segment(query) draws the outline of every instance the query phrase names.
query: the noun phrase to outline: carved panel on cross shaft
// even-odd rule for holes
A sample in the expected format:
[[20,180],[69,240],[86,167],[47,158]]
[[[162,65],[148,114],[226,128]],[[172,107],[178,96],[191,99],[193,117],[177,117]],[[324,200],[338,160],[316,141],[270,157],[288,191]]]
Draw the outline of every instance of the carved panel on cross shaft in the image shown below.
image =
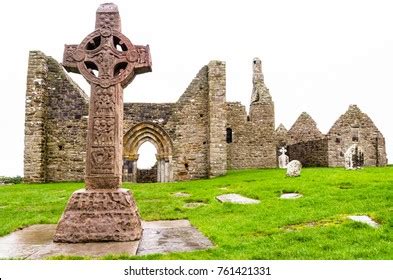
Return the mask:
[[93,145],[96,146],[107,146],[114,145],[115,129],[115,119],[113,118],[94,118],[93,131]]
[[94,89],[96,90],[94,105],[94,116],[114,116],[115,112],[115,104],[116,100],[115,91],[114,87],[105,88],[97,87]]
[[145,64],[149,61],[148,50],[145,46],[137,46],[138,58],[137,62],[140,64]]
[[121,27],[120,26],[120,17],[118,13],[119,12],[111,11],[103,11],[97,13],[96,22],[96,26],[95,24],[96,29],[100,29],[103,36],[110,36],[111,32],[111,30],[115,30],[120,31]]
[[90,165],[91,163],[91,173],[94,174],[113,174],[114,172],[114,166],[115,152],[114,147],[92,147],[91,150]]

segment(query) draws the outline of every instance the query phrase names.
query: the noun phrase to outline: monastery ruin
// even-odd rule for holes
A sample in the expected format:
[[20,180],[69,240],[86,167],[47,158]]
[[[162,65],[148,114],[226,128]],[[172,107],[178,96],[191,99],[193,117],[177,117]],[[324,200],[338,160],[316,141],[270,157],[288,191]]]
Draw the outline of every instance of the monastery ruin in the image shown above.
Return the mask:
[[[225,61],[212,61],[201,69],[185,91],[175,103],[124,103],[123,150],[123,181],[139,182],[148,181],[166,182],[215,177],[224,174],[230,169],[263,168],[277,168],[279,149],[285,145],[290,160],[299,160],[303,166],[320,166],[331,167],[344,166],[344,155],[350,147],[356,144],[356,152],[361,154],[363,166],[383,166],[387,164],[384,137],[370,118],[355,105],[351,105],[347,111],[337,120],[326,135],[320,132],[314,120],[306,113],[302,113],[288,131],[282,124],[275,128],[274,102],[264,82],[261,60],[256,58],[252,61],[253,69],[251,101],[248,115],[245,106],[238,102],[226,102],[226,76]],[[52,58],[39,51],[31,51],[29,56],[25,116],[24,179],[29,182],[82,181],[85,175],[86,145],[89,98],[83,91],[68,75],[62,65]],[[137,165],[139,147],[148,140],[156,147],[157,164],[151,170],[138,170]],[[105,110],[107,104],[101,100],[100,109]]]

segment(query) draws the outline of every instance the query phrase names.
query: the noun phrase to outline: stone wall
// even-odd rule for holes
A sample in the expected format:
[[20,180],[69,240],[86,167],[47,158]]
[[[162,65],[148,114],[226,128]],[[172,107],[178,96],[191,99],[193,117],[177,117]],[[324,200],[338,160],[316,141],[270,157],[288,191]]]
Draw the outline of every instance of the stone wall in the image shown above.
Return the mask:
[[46,144],[47,154],[47,172],[46,181],[79,181],[84,179],[85,172],[86,144],[87,131],[88,109],[88,97],[69,77],[63,70],[63,68],[53,58],[48,57],[47,65],[49,70],[47,80],[48,87],[47,132],[47,140]]
[[275,132],[275,135],[277,143],[277,147],[279,148],[287,145],[288,137],[288,131],[283,124],[280,124],[277,128]]
[[324,167],[328,166],[328,139],[320,139],[318,140],[313,140],[305,142],[296,143],[287,147],[288,152],[287,153],[290,161],[297,160],[301,162],[303,167]]
[[298,118],[289,130],[287,134],[288,146],[296,143],[316,140],[324,138],[324,136],[317,127],[316,123],[308,113],[303,112]]
[[209,168],[208,163],[208,153],[209,149],[208,138],[209,133],[208,122],[208,96],[209,92],[208,81],[208,67],[204,66],[198,73],[175,105],[174,104],[173,114],[168,123],[168,131],[173,141],[173,176],[174,180],[184,180],[208,177]]
[[84,93],[69,77],[62,68],[53,58],[45,56],[42,52],[32,51],[29,57],[28,77],[27,81],[26,104],[25,139],[24,174],[26,182],[71,181],[83,180],[84,176],[88,102],[88,98]]
[[211,61],[208,66],[208,85],[209,89],[208,110],[208,117],[209,121],[208,125],[209,129],[208,142],[209,146],[208,155],[209,177],[213,177],[226,174],[227,168],[227,161],[226,128],[225,117],[226,119],[226,72],[225,63],[221,61]]
[[152,168],[148,169],[138,169],[137,172],[137,182],[140,183],[148,183],[157,182],[157,164],[155,164]]
[[345,113],[341,115],[329,131],[327,135],[328,141],[328,150],[329,166],[344,166],[344,154],[351,145],[357,144],[364,154],[364,166],[383,166],[387,164],[385,144],[385,139],[372,120],[355,105],[351,105]]
[[[288,144],[289,159],[298,159],[306,166],[344,166],[343,154],[349,146],[356,142],[365,150],[365,165],[380,166],[387,164],[384,138],[368,116],[360,111],[356,106],[351,106],[347,112],[339,118],[326,136],[319,131],[315,122],[307,113],[302,113],[288,132],[281,124],[275,132],[274,102],[264,82],[261,60],[255,58],[253,62],[253,91],[251,95],[250,115],[248,116],[244,105],[238,102],[225,102],[226,85],[225,62],[213,61],[200,70],[177,102],[157,104],[153,103],[124,103],[124,161],[127,165],[122,168],[133,173],[127,175],[127,180],[139,180],[136,165],[139,146],[148,140],[157,147],[157,180],[161,182],[185,180],[218,176],[226,173],[227,169],[262,168],[270,168],[277,167],[277,149]],[[83,180],[85,167],[87,123],[88,117],[88,97],[69,77],[61,65],[51,58],[38,51],[30,52],[27,80],[26,107],[24,170],[25,180],[29,182],[68,181]]]
[[277,166],[276,151],[276,138],[274,129],[275,125],[274,112],[274,104],[267,87],[264,82],[261,65],[261,61],[257,57],[253,61],[253,89],[250,108],[250,114],[248,117],[244,106],[237,102],[227,103],[227,128],[232,134],[232,142],[228,144],[228,156],[227,160],[229,169],[258,168],[272,168]]
[[48,71],[46,63],[46,58],[40,51],[35,51],[29,53],[29,61],[27,77],[27,84],[25,106],[25,113],[24,164],[24,180],[31,182],[44,182],[46,178],[46,164],[45,160],[46,156],[46,137],[45,133],[46,121],[47,100],[46,79]]

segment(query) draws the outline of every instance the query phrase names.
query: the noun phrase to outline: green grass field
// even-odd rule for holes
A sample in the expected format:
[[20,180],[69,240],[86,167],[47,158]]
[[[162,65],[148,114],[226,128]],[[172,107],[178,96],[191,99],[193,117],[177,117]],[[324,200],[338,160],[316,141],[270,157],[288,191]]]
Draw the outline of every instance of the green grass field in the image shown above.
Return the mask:
[[[105,258],[127,259],[302,259],[393,259],[393,167],[369,168],[352,171],[347,171],[341,168],[304,168],[300,178],[287,178],[284,170],[275,169],[236,171],[231,171],[225,176],[209,180],[200,180],[160,184],[125,184],[124,188],[130,188],[134,194],[143,220],[182,219],[189,219],[193,225],[206,235],[215,245],[213,249],[184,253],[176,253],[141,257],[121,256],[109,256]],[[19,228],[38,223],[56,223],[63,211],[68,199],[73,191],[83,187],[83,183],[54,183],[52,184],[23,184],[0,187],[0,235],[5,235]],[[262,203],[254,205],[237,205],[217,202],[215,196],[226,193],[238,193],[251,198],[260,199]],[[368,215],[382,225],[376,229],[347,219],[347,215]],[[278,198],[282,192],[299,192],[305,196],[295,200],[284,200]],[[186,202],[203,202],[207,205],[192,209],[184,208]],[[191,197],[172,197],[173,192],[189,192]]]

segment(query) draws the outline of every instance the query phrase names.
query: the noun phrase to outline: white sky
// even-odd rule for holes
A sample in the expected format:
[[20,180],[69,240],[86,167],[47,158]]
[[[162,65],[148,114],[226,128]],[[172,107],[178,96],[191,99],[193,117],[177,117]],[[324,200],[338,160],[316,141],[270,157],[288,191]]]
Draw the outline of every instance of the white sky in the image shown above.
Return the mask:
[[[372,118],[385,137],[389,159],[393,159],[393,126],[387,121],[393,119],[392,95],[393,91],[393,4],[388,1],[344,1],[340,0],[320,1],[291,0],[273,1],[222,1],[204,0],[188,1],[118,0],[123,32],[135,44],[150,44],[154,72],[138,76],[125,91],[125,102],[175,102],[201,67],[211,60],[225,60],[227,64],[227,101],[240,101],[248,107],[251,94],[251,63],[254,56],[262,59],[266,85],[270,89],[275,105],[277,126],[281,122],[289,129],[301,112],[306,111],[314,118],[322,132],[326,133],[340,114],[344,113],[350,104],[356,104]],[[24,105],[28,50],[41,50],[61,62],[64,44],[79,44],[86,35],[93,31],[96,8],[104,1],[87,0],[41,1],[14,1],[1,2],[0,83],[0,175],[23,175]],[[88,91],[88,85],[81,79],[77,79],[81,86]]]

